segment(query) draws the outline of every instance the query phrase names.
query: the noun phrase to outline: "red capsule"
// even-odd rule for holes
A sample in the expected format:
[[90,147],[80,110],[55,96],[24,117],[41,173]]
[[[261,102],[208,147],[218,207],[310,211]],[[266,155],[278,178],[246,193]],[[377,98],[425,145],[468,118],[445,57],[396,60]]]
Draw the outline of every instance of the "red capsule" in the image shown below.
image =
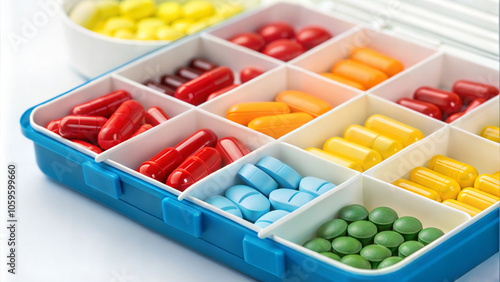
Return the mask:
[[166,94],[172,96],[175,94],[175,90],[171,88],[164,85],[160,84],[157,83],[152,80],[148,80],[143,84],[151,88],[164,94]]
[[444,121],[447,123],[450,123],[456,120],[461,117],[466,113],[464,112],[458,112],[456,113],[455,113],[447,117],[448,118]]
[[284,61],[288,61],[300,55],[305,51],[302,45],[288,39],[280,39],[272,42],[265,46],[262,53],[277,59]]
[[482,98],[478,98],[474,100],[469,104],[469,106],[463,111],[466,113],[470,112],[471,111],[485,102],[486,102],[486,100]]
[[166,121],[170,118],[161,108],[157,107],[151,107],[146,111],[145,116],[145,122],[152,125],[152,126],[156,126]]
[[100,116],[87,116],[71,115],[65,117],[61,120],[59,130],[59,134],[63,137],[69,139],[76,139],[87,140],[92,142],[96,140],[99,133],[102,127],[104,126],[108,119],[104,117]]
[[462,98],[464,104],[466,105],[473,101],[473,100],[477,98],[481,98],[487,100],[493,98],[499,94],[499,89],[492,85],[484,84],[472,81],[464,80],[457,80],[452,87],[452,91]]
[[240,79],[241,83],[244,83],[264,73],[262,70],[254,68],[248,67],[240,71]]
[[239,84],[233,84],[231,85],[226,87],[219,90],[215,92],[214,92],[208,96],[206,101],[208,101],[217,97],[239,86]]
[[200,150],[192,156],[188,158],[177,168],[170,174],[166,182],[166,184],[180,191],[184,191],[191,185],[219,169],[221,166],[221,158],[217,150],[211,147],[207,147]]
[[190,80],[174,75],[170,75],[166,74],[168,75],[163,75],[160,80],[162,84],[170,88],[175,90],[179,87]]
[[449,115],[460,111],[462,107],[462,102],[460,98],[457,94],[439,89],[426,86],[417,89],[414,94],[414,99],[434,104],[439,108],[444,115]]
[[174,148],[170,147],[163,150],[159,153],[149,160],[143,163],[138,167],[137,172],[164,183],[171,172],[176,168],[187,158],[202,148],[215,146],[217,141],[217,137],[213,131],[208,129],[201,129],[177,144]]
[[70,141],[84,147],[98,154],[102,153],[103,152],[102,149],[94,145],[84,141],[76,139]]
[[233,162],[251,152],[240,140],[234,137],[227,137],[219,139],[215,148],[219,153],[222,159],[224,165],[227,165]]
[[302,29],[296,35],[296,41],[300,44],[306,49],[308,50],[332,38],[332,35],[326,30],[320,27],[314,26],[310,26]]
[[218,67],[219,66],[203,59],[197,58],[193,58],[195,59],[192,59],[189,65],[191,67],[199,70],[204,72],[209,71]]
[[90,115],[99,116],[110,117],[117,108],[124,102],[131,99],[130,95],[127,91],[123,90],[117,90],[103,96],[86,102],[82,104],[76,106],[72,108],[71,113],[73,115]]
[[188,82],[179,87],[176,91],[175,96],[177,98],[193,105],[198,105],[206,101],[207,97],[212,93],[233,84],[234,79],[232,70],[224,66],[222,66],[205,73],[199,77]]
[[260,35],[256,33],[243,33],[238,35],[237,35],[229,40],[231,42],[238,45],[243,46],[256,51],[260,51],[265,44],[265,42],[261,35]]
[[123,103],[108,120],[99,133],[98,138],[98,144],[104,151],[128,139],[140,125],[144,117],[144,109],[140,103],[134,100],[130,100]]
[[61,117],[60,119],[56,119],[49,122],[45,127],[47,129],[59,135],[59,131],[60,123],[62,119]]
[[181,67],[177,70],[176,75],[186,79],[191,80],[197,78],[204,72],[193,68],[187,67]]
[[154,127],[150,124],[144,124],[140,126],[128,139],[130,139],[145,132],[150,129]]
[[439,108],[435,105],[431,103],[421,101],[407,98],[402,98],[397,101],[398,105],[399,104],[406,107],[421,113],[437,119],[442,121],[442,114]]
[[279,21],[268,23],[260,27],[257,32],[261,35],[264,40],[266,44],[276,40],[283,39],[290,39],[294,37],[294,30],[292,26],[285,22]]

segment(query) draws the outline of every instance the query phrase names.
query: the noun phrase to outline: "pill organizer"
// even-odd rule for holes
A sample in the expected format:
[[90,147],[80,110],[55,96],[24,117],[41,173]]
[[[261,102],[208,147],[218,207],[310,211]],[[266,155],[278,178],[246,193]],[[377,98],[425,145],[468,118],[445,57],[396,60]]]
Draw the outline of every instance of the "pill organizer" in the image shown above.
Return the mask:
[[[499,125],[499,96],[495,97],[452,123],[447,124],[394,103],[401,97],[409,97],[418,86],[426,85],[448,89],[457,79],[468,79],[499,86],[499,70],[495,64],[472,61],[448,50],[417,42],[349,20],[335,12],[325,13],[316,8],[286,3],[278,3],[241,15],[231,23],[173,44],[146,55],[26,111],[21,118],[22,133],[34,142],[36,159],[40,169],[52,179],[129,217],[152,229],[259,280],[272,281],[295,279],[348,281],[425,280],[439,281],[456,279],[499,250],[499,203],[494,204],[475,217],[392,185],[395,180],[408,177],[410,170],[418,166],[425,166],[434,155],[441,154],[474,166],[480,174],[500,171],[500,145],[477,135],[486,125]],[[337,217],[339,209],[350,204],[362,204],[369,210],[381,206],[391,207],[401,216],[413,216],[421,220],[424,227],[437,227],[446,234],[396,265],[378,270],[355,269],[302,247],[323,223]],[[335,187],[270,225],[262,228],[204,202],[210,196],[223,195],[228,188],[240,183],[235,175],[245,163],[255,164],[265,156],[272,156],[287,164],[303,176],[313,176],[334,183]],[[157,106],[164,110],[171,119],[100,154],[96,154],[44,128],[49,121],[65,116],[73,106],[119,89],[126,90],[146,108]],[[173,146],[202,127],[213,130],[219,137],[234,136],[253,152],[215,172],[181,192],[136,172],[137,167],[166,147]],[[427,137],[410,145],[363,173],[336,164],[305,151],[310,147],[321,147],[325,140],[334,136],[343,136],[343,131],[351,124],[362,124],[372,114],[381,114],[419,129]],[[283,90],[299,90],[323,99],[332,105],[333,109],[277,140],[224,118],[227,109],[236,103],[258,101],[274,101],[275,96]],[[210,101],[196,107],[142,85],[143,81],[171,73],[194,57],[200,57],[230,68],[236,73],[249,66],[265,70],[264,74]],[[309,25],[323,26],[336,36],[286,63],[231,43],[226,40],[237,33],[251,30],[266,22],[288,20],[296,29]],[[328,79],[318,74],[327,71],[335,62],[346,57],[354,46],[366,46],[400,60],[405,65],[405,70],[365,92]]]

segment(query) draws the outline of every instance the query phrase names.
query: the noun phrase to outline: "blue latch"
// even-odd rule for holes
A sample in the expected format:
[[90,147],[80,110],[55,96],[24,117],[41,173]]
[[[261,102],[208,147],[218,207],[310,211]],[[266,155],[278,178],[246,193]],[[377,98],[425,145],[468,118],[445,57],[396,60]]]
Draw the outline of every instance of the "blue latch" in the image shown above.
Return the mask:
[[174,227],[195,237],[200,237],[202,233],[202,213],[199,211],[184,204],[180,202],[177,199],[165,197],[162,201],[163,218],[166,223]]
[[101,166],[96,164],[89,161],[87,161],[82,164],[84,180],[87,185],[108,195],[116,199],[120,198],[122,194],[122,190],[119,176],[111,172],[106,170]]
[[284,276],[285,270],[285,256],[283,250],[275,247],[270,243],[263,239],[260,239],[254,236],[246,235],[243,240],[243,244],[244,258],[246,262],[250,264],[268,272],[280,278]]

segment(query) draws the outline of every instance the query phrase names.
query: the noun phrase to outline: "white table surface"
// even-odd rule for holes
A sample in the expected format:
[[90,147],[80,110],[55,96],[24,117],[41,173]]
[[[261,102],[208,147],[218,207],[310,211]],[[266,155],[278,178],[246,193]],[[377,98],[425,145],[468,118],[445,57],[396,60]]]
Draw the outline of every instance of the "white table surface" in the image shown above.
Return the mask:
[[[22,113],[29,108],[70,89],[86,81],[70,68],[58,17],[49,17],[45,24],[40,24],[32,33],[26,33],[26,21],[33,21],[33,17],[42,10],[41,3],[56,2],[55,0],[1,1],[1,58],[0,95],[1,115],[0,138],[2,145],[1,161],[0,216],[1,272],[0,281],[195,281],[249,281],[253,279],[149,229],[47,178],[36,166],[32,142],[21,134],[19,120]],[[18,226],[17,275],[7,274],[5,268],[5,248],[6,244],[5,213],[6,189],[5,172],[8,163],[15,163],[18,168],[18,204],[17,208]],[[499,257],[497,253],[462,277],[457,281],[499,281]]]

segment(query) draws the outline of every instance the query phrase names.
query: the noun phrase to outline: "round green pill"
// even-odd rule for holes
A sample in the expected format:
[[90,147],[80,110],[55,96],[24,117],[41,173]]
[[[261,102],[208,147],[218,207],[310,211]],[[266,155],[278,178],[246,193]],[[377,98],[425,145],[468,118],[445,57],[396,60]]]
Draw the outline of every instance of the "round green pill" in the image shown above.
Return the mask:
[[331,241],[332,240],[338,237],[345,236],[346,236],[347,228],[347,222],[342,219],[333,219],[321,225],[318,229],[316,233],[317,237],[319,238],[323,238]]
[[365,246],[371,244],[375,235],[377,234],[377,229],[376,225],[371,222],[362,220],[358,221],[356,221],[350,224],[349,225],[347,229],[348,236],[355,238],[360,241],[363,246]]
[[375,235],[374,240],[375,244],[383,246],[387,248],[391,251],[393,256],[397,256],[398,254],[398,247],[405,241],[403,236],[400,234],[394,231],[382,231]]
[[353,267],[363,269],[371,269],[371,265],[370,262],[361,256],[359,255],[346,255],[340,259],[340,262]]
[[403,258],[395,256],[393,256],[385,259],[381,262],[379,264],[377,268],[377,269],[381,269],[387,267],[388,267],[397,263],[403,260]]
[[377,227],[379,232],[387,230],[391,230],[392,228],[393,223],[398,219],[398,214],[392,208],[386,207],[378,207],[374,209],[369,213],[369,221],[373,222]]
[[344,220],[349,224],[355,221],[362,220],[366,220],[368,216],[368,210],[364,207],[358,204],[353,204],[344,207],[340,209],[339,214],[339,218],[343,219]]
[[303,244],[304,247],[311,250],[319,253],[322,252],[329,252],[331,249],[331,244],[328,240],[321,238],[316,238],[309,240]]
[[340,256],[338,256],[338,255],[331,252],[321,252],[320,254],[330,258],[338,261],[340,260]]
[[405,241],[416,240],[417,240],[418,236],[418,234],[422,229],[422,224],[417,218],[409,216],[405,216],[398,219],[394,222],[393,227],[394,231],[395,231],[401,234],[405,239]]
[[333,240],[331,244],[332,246],[332,252],[342,257],[346,255],[354,254],[358,254],[359,252],[362,248],[362,244],[356,239],[351,237],[343,236],[344,237],[339,237]]
[[387,248],[383,246],[374,244],[365,247],[360,251],[360,255],[369,261],[370,261],[372,270],[377,268],[379,263],[386,258],[392,256],[392,252]]
[[405,258],[422,248],[425,246],[421,243],[416,241],[407,241],[400,245],[400,246],[398,249],[398,256],[402,258]]
[[418,235],[418,241],[424,245],[426,245],[430,243],[440,237],[444,235],[444,232],[441,230],[437,228],[432,227],[428,227],[420,231]]

